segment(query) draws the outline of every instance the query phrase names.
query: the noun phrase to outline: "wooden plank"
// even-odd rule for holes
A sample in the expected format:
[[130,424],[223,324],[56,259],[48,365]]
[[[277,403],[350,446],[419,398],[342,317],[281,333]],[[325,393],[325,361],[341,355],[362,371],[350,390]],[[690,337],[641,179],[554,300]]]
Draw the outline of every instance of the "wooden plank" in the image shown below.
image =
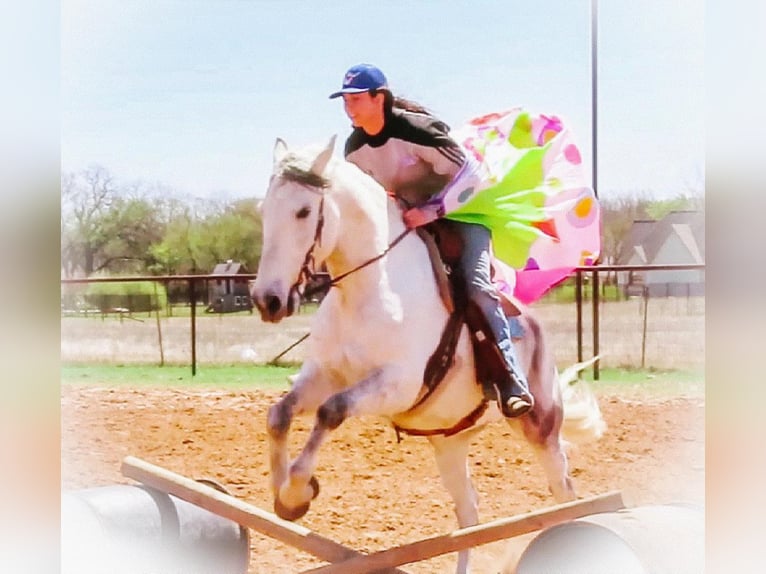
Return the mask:
[[[307,528],[282,519],[278,516],[219,491],[214,488],[129,455],[122,461],[121,470],[123,475],[181,499],[301,550],[328,562],[337,562],[364,555],[352,549],[317,534]],[[400,570],[389,570],[401,574],[406,574]]]
[[584,516],[604,512],[610,512],[625,508],[621,493],[617,491],[593,497],[562,504],[541,510],[457,530],[445,535],[441,535],[366,555],[361,555],[342,562],[304,571],[304,574],[336,574],[352,572],[356,574],[363,574],[381,569],[429,559],[436,556],[543,529],[553,525]]

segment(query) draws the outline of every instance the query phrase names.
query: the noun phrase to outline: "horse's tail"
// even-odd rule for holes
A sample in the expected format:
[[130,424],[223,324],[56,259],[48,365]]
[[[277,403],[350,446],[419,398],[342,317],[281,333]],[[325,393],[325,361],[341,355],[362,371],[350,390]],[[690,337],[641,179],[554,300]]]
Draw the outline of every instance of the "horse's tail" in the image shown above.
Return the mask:
[[573,364],[565,369],[557,376],[559,388],[562,395],[564,418],[562,426],[562,434],[565,441],[577,444],[583,444],[597,440],[603,435],[607,426],[603,418],[594,393],[584,381],[578,380],[578,373],[598,360],[600,356],[596,356],[588,360]]

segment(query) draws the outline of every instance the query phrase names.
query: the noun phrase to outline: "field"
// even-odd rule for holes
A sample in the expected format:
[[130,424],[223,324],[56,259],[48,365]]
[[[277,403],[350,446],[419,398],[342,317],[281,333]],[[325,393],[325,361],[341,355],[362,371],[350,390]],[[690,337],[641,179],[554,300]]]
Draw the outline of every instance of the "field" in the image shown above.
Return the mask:
[[[118,471],[123,456],[133,455],[193,478],[212,478],[224,484],[233,495],[270,510],[265,429],[265,410],[284,392],[278,387],[257,388],[246,381],[236,385],[216,384],[213,368],[204,384],[148,384],[141,380],[114,380],[94,369],[83,383],[82,371],[66,370],[61,398],[62,433],[61,488],[72,489],[127,482]],[[604,375],[616,378],[594,384],[609,430],[599,442],[570,451],[570,468],[581,497],[621,489],[629,506],[684,501],[704,505],[704,378],[699,373],[704,365],[704,302],[680,300],[650,301],[647,357],[657,373],[642,371],[617,380],[618,371],[604,370]],[[301,523],[325,536],[363,551],[372,551],[446,532],[456,528],[451,503],[442,487],[426,440],[407,436],[399,444],[392,430],[377,418],[344,422],[323,449],[317,474],[323,490]],[[526,445],[514,442],[504,424],[492,425],[476,438],[469,462],[480,499],[481,521],[519,514],[553,505],[540,469]],[[66,318],[62,320],[62,357],[65,362],[138,363],[157,360],[157,327],[152,316],[136,320]],[[299,338],[307,328],[309,316],[304,314],[282,326],[264,325],[254,316],[200,317],[199,356],[201,365],[225,363],[250,363],[271,358]],[[639,302],[629,301],[602,308],[602,348],[605,365],[634,365],[636,354],[640,360],[641,318]],[[253,532],[250,573],[298,572],[322,563]],[[549,305],[537,310],[555,344],[562,366],[576,357],[573,306]],[[165,360],[183,365],[189,355],[188,318],[162,319]],[[525,540],[489,544],[474,551],[474,572],[498,572],[503,558],[518,552]],[[404,570],[419,574],[449,572],[454,566],[454,556],[448,555],[408,566]],[[295,426],[294,447],[305,438],[309,421],[300,419]],[[300,361],[300,345],[287,358]],[[663,369],[685,369],[684,374]]]

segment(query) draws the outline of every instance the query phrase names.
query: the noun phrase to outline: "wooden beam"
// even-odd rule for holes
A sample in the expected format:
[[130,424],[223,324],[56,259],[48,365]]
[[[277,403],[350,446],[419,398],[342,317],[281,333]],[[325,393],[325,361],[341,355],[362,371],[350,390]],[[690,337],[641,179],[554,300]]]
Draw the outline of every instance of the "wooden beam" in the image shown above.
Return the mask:
[[[328,562],[337,562],[364,555],[352,549],[317,534],[307,528],[282,519],[278,516],[219,491],[214,488],[129,455],[122,461],[121,470],[123,475],[198,506],[204,509],[299,549]],[[388,570],[400,574],[406,574],[399,570]]]
[[543,529],[556,524],[596,513],[609,512],[625,508],[621,493],[617,491],[593,497],[562,504],[541,510],[457,530],[445,535],[441,535],[366,555],[361,555],[342,562],[304,571],[304,574],[338,574],[351,572],[361,574],[432,558],[436,556],[500,540]]

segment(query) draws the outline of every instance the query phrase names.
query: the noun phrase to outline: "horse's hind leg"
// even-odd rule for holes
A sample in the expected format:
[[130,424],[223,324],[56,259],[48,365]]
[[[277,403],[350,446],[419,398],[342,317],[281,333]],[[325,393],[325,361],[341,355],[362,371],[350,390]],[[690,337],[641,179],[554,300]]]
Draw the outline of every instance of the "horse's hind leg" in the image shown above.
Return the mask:
[[563,417],[562,407],[556,396],[549,396],[542,400],[538,400],[530,413],[522,418],[508,421],[512,429],[518,421],[522,426],[523,433],[545,473],[551,493],[558,503],[574,500],[576,496],[571,479],[569,475],[568,461],[560,433]]
[[568,461],[563,446],[560,434],[564,414],[554,358],[547,346],[546,338],[540,325],[535,318],[527,313],[521,317],[526,335],[517,345],[527,369],[529,388],[535,398],[535,406],[526,416],[507,421],[512,428],[518,423],[522,426],[523,433],[534,452],[545,473],[552,494],[558,503],[574,500],[576,496],[568,470]]
[[567,457],[562,445],[561,441],[557,435],[549,438],[544,444],[531,444],[538,460],[544,471],[552,494],[558,503],[568,502],[575,499],[576,495],[572,481],[569,475]]
[[[473,433],[467,432],[449,437],[438,436],[428,437],[434,449],[436,461],[444,487],[449,493],[454,501],[457,520],[460,528],[472,526],[478,523],[478,496],[472,484],[467,459],[468,450]],[[469,560],[469,549],[458,552],[457,574],[463,574],[468,572]]]

